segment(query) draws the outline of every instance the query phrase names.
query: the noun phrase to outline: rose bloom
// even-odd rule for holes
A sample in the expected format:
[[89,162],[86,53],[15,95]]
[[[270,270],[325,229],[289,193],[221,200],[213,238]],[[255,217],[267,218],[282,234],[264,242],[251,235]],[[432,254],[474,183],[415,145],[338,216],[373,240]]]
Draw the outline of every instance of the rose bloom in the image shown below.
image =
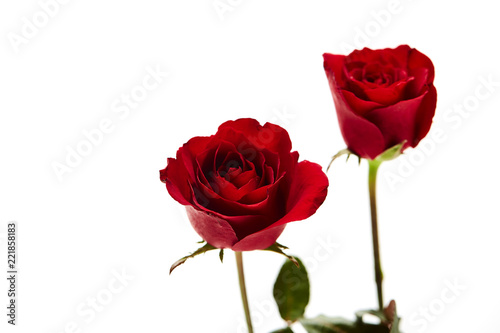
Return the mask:
[[193,137],[177,151],[176,158],[169,158],[166,168],[160,171],[160,180],[164,182],[170,195],[177,201],[186,207],[189,219],[196,232],[207,242],[216,248],[227,248],[237,251],[246,251],[264,249],[272,245],[283,231],[287,223],[305,219],[314,214],[327,195],[328,179],[319,165],[306,161],[298,162],[299,153],[291,151],[291,143],[287,131],[279,126],[269,123],[262,126],[254,119],[240,119],[233,121],[227,121],[220,126],[216,134],[208,137]]
[[434,68],[430,58],[404,44],[394,49],[371,50],[367,48],[357,50],[346,56],[342,55],[324,54],[324,66],[333,97],[341,132],[349,150],[363,158],[373,159],[390,147],[405,142],[402,150],[411,147],[416,147],[420,141],[429,131],[435,111],[437,96],[435,87],[433,86]]

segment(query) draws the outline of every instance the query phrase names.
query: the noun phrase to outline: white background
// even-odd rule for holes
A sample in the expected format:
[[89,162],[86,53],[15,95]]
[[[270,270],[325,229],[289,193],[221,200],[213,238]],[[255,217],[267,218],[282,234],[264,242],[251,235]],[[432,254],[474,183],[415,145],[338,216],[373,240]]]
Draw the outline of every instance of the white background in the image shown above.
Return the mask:
[[[326,166],[334,153],[344,148],[322,62],[322,52],[341,53],[365,46],[380,48],[408,44],[428,55],[435,63],[438,107],[432,128],[442,136],[402,158],[382,166],[379,177],[379,212],[386,299],[396,299],[404,332],[497,332],[500,294],[498,262],[500,233],[498,152],[500,113],[500,60],[498,12],[490,0],[446,3],[427,0],[373,1],[260,1],[254,0],[154,1],[62,1],[45,23],[41,5],[49,0],[3,1],[0,5],[0,140],[1,268],[6,272],[5,235],[7,221],[18,221],[19,236],[18,327],[6,325],[7,283],[3,277],[0,284],[1,332],[245,332],[233,254],[228,252],[222,265],[215,251],[188,261],[169,276],[170,263],[196,249],[199,238],[191,228],[180,205],[170,198],[157,173],[182,144],[193,136],[214,134],[220,122],[245,116],[286,126],[300,157]],[[289,224],[279,241],[308,263],[312,288],[307,317],[324,314],[351,318],[356,310],[376,307],[366,183],[367,165],[353,159],[347,163],[336,161],[329,173],[329,196],[316,215],[306,221]],[[249,294],[257,332],[265,333],[283,326],[272,300],[271,288],[284,258],[273,253],[253,252],[244,254]],[[66,164],[67,153],[86,140],[83,132],[95,130],[105,118],[112,122],[112,129],[58,180],[53,163]],[[148,74],[147,68],[169,73],[134,109],[123,109],[122,95],[137,91]],[[133,278],[121,285],[113,276],[123,271]],[[96,297],[106,304],[95,311],[86,303]],[[230,6],[222,14],[213,4]],[[450,283],[465,289],[449,290]],[[39,28],[26,27],[35,20]],[[488,78],[496,84],[484,85]],[[421,314],[427,308],[431,317]]]

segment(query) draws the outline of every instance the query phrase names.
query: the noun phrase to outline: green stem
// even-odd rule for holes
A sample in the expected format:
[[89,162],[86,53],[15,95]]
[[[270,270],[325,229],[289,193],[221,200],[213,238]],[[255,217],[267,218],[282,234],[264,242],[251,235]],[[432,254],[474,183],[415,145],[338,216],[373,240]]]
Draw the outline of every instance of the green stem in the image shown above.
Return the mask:
[[371,217],[372,232],[373,244],[374,264],[375,272],[375,279],[377,287],[378,302],[379,310],[383,312],[383,296],[382,285],[383,275],[381,266],[380,255],[379,243],[378,228],[377,216],[376,193],[376,186],[377,172],[379,167],[381,163],[380,161],[370,160],[369,163],[369,178],[368,176],[370,201]]
[[253,333],[252,323],[251,320],[249,308],[247,295],[245,281],[243,266],[242,252],[235,252],[237,266],[239,282],[242,300],[244,310],[248,329],[248,333]]

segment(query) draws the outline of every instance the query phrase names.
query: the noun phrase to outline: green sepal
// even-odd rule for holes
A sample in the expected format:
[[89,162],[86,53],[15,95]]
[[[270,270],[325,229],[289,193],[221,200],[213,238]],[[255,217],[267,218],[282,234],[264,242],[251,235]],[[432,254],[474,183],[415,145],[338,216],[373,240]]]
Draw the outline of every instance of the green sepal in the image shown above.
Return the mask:
[[[389,161],[396,158],[402,154],[402,149],[406,142],[406,140],[401,143],[389,148],[377,156],[373,161],[381,163],[385,161]],[[358,157],[358,164],[360,164],[362,158],[358,155],[346,148],[340,151],[332,157],[332,159],[329,164],[327,168],[327,173],[330,168],[333,162],[338,158],[344,155],[347,155],[346,162],[348,161],[350,156],[354,155]]]
[[377,156],[374,160],[381,162],[388,161],[392,160],[398,157],[402,154],[402,149],[406,142],[406,140],[401,143],[389,148]]
[[296,259],[300,266],[295,266],[293,262],[289,261],[285,261],[279,273],[273,288],[273,295],[278,307],[281,317],[290,324],[303,317],[306,308],[309,302],[310,294],[310,285],[307,272],[305,267],[297,257]]
[[282,249],[288,249],[288,247],[287,247],[276,242],[276,243],[265,249],[263,250],[265,251],[269,251],[277,253],[282,255],[286,257],[291,261],[298,267],[300,267],[299,262],[292,256],[288,255],[282,251],[284,250]]
[[192,258],[208,251],[217,249],[217,248],[207,243],[201,247],[191,254],[184,257],[178,260],[171,266],[169,274],[171,274],[173,270],[185,262],[187,259]]
[[359,165],[361,162],[361,157],[360,157],[348,149],[347,148],[342,150],[341,150],[333,156],[327,168],[327,173],[330,168],[333,162],[338,158],[344,155],[347,155],[346,162],[348,161],[350,156],[353,155],[357,156],[359,160],[358,163]]
[[219,256],[221,263],[223,263],[224,251],[224,249],[220,249]]

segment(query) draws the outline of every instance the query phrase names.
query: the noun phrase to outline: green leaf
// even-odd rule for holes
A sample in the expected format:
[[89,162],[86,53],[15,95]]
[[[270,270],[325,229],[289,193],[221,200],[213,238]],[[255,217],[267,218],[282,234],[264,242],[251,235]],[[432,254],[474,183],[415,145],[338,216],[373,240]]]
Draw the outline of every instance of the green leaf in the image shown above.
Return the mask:
[[276,242],[276,243],[265,249],[263,250],[265,251],[269,251],[277,253],[282,255],[286,257],[291,261],[298,267],[300,266],[297,260],[292,256],[288,255],[285,253],[284,253],[282,249],[288,249],[288,247],[282,245]]
[[285,328],[271,332],[272,333],[295,333],[290,329],[292,328],[288,327],[286,328]]
[[[383,311],[373,310],[368,310],[358,311],[356,314],[356,320],[352,322],[343,318],[334,317],[320,316],[310,319],[300,319],[300,322],[308,333],[401,333],[399,329],[399,323],[400,319],[397,315],[395,302],[391,301],[387,307]],[[364,322],[362,318],[366,315],[370,315],[380,319],[380,324],[369,324]]]
[[310,291],[309,279],[305,267],[298,258],[294,260],[300,265],[296,266],[294,262],[290,261],[286,261],[283,265],[279,273],[273,289],[273,295],[278,306],[281,317],[285,320],[290,323],[294,322],[303,316],[306,307],[309,301]]
[[171,274],[173,270],[185,262],[187,259],[192,258],[200,254],[204,253],[208,251],[218,249],[213,246],[207,243],[206,244],[191,254],[184,257],[178,260],[171,266],[169,274]]
[[401,333],[399,326],[400,318],[396,316],[394,319],[394,320],[391,325],[391,328],[390,333]]
[[335,317],[331,318],[326,316],[321,315],[311,319],[301,319],[300,322],[305,329],[309,333],[345,333],[356,332],[355,323],[340,317]]
[[383,325],[366,324],[362,322],[352,322],[343,318],[336,317],[332,318],[324,316],[319,316],[312,319],[301,319],[300,321],[301,323],[308,333],[389,333],[387,326]]

